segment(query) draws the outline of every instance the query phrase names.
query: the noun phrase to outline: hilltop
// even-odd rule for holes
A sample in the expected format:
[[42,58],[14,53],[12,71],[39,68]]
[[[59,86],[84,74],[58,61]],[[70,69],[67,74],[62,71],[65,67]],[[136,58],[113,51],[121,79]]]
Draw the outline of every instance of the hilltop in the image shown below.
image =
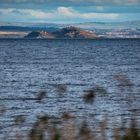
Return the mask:
[[111,22],[96,22],[76,23],[65,24],[49,23],[18,23],[0,22],[0,38],[58,38],[63,39],[61,38],[72,39],[79,39],[99,38],[140,38],[140,21],[138,20],[136,21],[114,22],[110,23]]
[[54,38],[54,37],[51,33],[43,31],[32,31],[32,32],[25,36],[24,38],[37,38],[35,39],[40,38],[46,38],[51,39],[49,38]]
[[26,36],[24,37],[27,38],[49,38],[47,39],[53,38],[68,39],[92,39],[97,38],[96,34],[89,31],[87,31],[83,29],[78,28],[70,26],[71,27],[66,27],[53,32],[38,31],[34,31],[30,33]]

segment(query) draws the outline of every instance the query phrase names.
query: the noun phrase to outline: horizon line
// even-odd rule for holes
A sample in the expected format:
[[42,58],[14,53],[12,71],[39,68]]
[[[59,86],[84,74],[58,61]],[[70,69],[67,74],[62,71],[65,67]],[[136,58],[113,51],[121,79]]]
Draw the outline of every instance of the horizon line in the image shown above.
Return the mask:
[[0,21],[0,23],[19,23],[32,24],[79,24],[83,23],[81,24],[92,23],[117,23],[130,22],[135,22],[140,21],[140,19],[138,20],[131,20],[117,21],[108,21],[110,22],[102,21],[95,21],[81,22],[68,22],[70,23],[62,22],[31,22],[17,21],[18,22],[10,21]]

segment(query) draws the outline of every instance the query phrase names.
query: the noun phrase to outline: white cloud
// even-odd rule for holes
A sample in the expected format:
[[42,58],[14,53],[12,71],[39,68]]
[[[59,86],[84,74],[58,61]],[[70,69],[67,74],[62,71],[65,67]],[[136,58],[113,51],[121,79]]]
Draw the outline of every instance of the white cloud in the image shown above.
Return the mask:
[[101,13],[85,12],[83,13],[73,9],[72,7],[58,7],[57,9],[50,11],[45,11],[38,9],[17,9],[13,8],[5,9],[0,9],[0,12],[3,17],[9,17],[11,16],[21,18],[28,19],[45,20],[49,19],[54,20],[56,19],[61,21],[61,20],[65,19],[66,20],[73,19],[71,20],[82,19],[90,19],[88,20],[101,19],[99,20],[104,19],[113,20],[118,18],[119,16],[119,14],[115,13]]
[[41,19],[44,18],[49,17],[49,18],[53,15],[50,13],[48,13],[38,9],[39,10],[27,9],[21,9],[10,8],[6,9],[0,9],[1,14],[2,14],[6,16],[14,16],[18,15],[16,16],[20,15],[24,16],[20,18],[25,18],[27,17],[30,18],[28,17]]
[[104,18],[105,19],[115,19],[120,15],[116,13],[94,13],[90,12],[86,13],[86,12],[83,13],[75,10],[71,7],[58,7],[53,13],[49,13],[52,14],[53,17],[66,17],[71,18],[69,17],[73,18],[77,19],[75,18],[88,19],[92,19],[96,18],[100,19]]
[[112,20],[117,18],[119,15],[120,14],[112,13],[108,13],[110,14],[104,13],[85,13],[81,15],[83,16],[81,17],[88,19],[96,18],[97,20],[97,18],[100,19],[108,19]]
[[64,16],[73,16],[74,13],[77,13],[73,8],[69,7],[58,7],[56,11],[55,10],[54,14],[57,13]]

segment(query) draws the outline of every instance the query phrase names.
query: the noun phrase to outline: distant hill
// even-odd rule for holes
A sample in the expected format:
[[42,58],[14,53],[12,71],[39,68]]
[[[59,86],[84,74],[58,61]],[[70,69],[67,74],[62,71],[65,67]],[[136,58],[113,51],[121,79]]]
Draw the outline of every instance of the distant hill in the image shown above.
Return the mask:
[[78,28],[70,26],[71,27],[67,27],[59,30],[52,33],[55,37],[56,38],[65,38],[76,39],[80,38],[78,39],[83,39],[90,38],[88,39],[92,38],[90,39],[95,38],[97,37],[97,36],[89,31],[88,31]]
[[63,28],[70,26],[73,26],[79,28],[91,30],[98,29],[140,29],[140,20],[135,20],[137,21],[132,21],[116,22],[93,22],[77,23],[64,24],[54,23],[27,23],[17,22],[13,23],[5,22],[0,22],[0,31],[18,31],[16,30],[21,31],[41,31],[41,30],[50,32],[50,31],[52,32],[57,30]]
[[37,38],[35,39],[40,38],[46,38],[50,39],[55,37],[50,33],[43,31],[32,31],[32,32],[25,36],[24,38]]
[[[22,38],[26,35],[28,34],[27,38],[31,37],[32,38],[68,38],[72,39],[72,38],[76,39],[82,38],[80,39],[87,38],[133,38],[140,38],[140,20],[135,21],[115,22],[96,22],[76,23],[64,24],[44,23],[23,23],[17,22],[13,23],[5,22],[0,22],[0,38]],[[36,37],[34,36],[36,33]]]
[[47,32],[41,31],[43,32],[38,31],[34,31],[30,33],[26,36],[24,37],[27,38],[58,38],[62,39],[60,38],[65,39],[93,39],[98,37],[93,33],[92,33],[89,31],[83,30],[79,28],[73,27],[70,26],[70,27],[63,28],[53,32]]
[[34,27],[30,26],[32,27],[28,26],[0,26],[0,31],[22,31],[26,32],[33,31],[40,31],[44,30],[42,31],[52,32],[58,30],[58,28],[52,27],[37,27],[39,26]]
[[77,27],[90,30],[99,29],[116,29],[114,30],[119,29],[140,29],[140,20],[136,21],[132,21],[118,22],[94,22],[80,23],[73,24],[71,25]]

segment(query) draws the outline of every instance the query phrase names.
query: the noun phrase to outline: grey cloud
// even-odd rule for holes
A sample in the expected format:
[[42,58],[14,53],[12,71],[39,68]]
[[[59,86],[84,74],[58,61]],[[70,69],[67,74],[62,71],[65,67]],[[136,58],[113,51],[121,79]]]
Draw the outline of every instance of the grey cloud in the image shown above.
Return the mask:
[[56,5],[92,5],[90,4],[95,5],[106,5],[104,4],[109,5],[107,4],[114,5],[135,5],[140,4],[140,0],[0,0],[0,4],[26,4],[30,3],[35,4],[41,4]]

